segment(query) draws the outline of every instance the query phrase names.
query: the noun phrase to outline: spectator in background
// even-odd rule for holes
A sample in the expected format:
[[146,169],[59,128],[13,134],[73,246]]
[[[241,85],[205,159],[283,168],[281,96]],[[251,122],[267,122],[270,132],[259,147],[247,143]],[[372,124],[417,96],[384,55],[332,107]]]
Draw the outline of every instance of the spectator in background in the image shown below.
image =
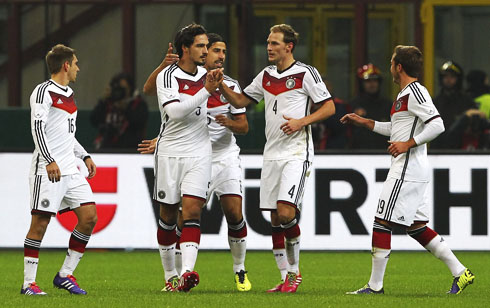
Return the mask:
[[448,135],[449,146],[452,148],[470,151],[478,149],[490,149],[490,123],[485,112],[477,109],[469,109],[458,117],[451,127],[449,128]]
[[[439,94],[434,98],[434,103],[444,122],[445,128],[451,128],[459,116],[469,109],[477,107],[470,97],[463,92],[463,70],[459,65],[451,61],[446,61],[441,67],[439,71],[439,79],[441,90]],[[430,148],[447,149],[451,148],[452,141],[450,141],[449,130],[447,130],[430,144]]]
[[490,118],[490,90],[489,81],[488,77],[484,71],[480,70],[472,70],[467,75],[466,79],[468,86],[466,92],[474,101],[481,111],[484,112],[486,119]]
[[134,88],[134,83],[131,76],[125,73],[121,73],[116,75],[112,78],[107,92],[104,98],[100,99],[94,110],[91,112],[91,123],[98,128],[98,133],[94,142],[96,149],[101,149],[128,148],[134,149],[138,144],[140,140],[145,139],[148,114],[148,108],[147,104]]
[[[392,101],[385,97],[381,96],[381,89],[382,79],[381,72],[374,64],[369,63],[359,68],[357,73],[359,84],[359,96],[353,99],[350,103],[354,112],[360,116],[369,118],[377,121],[386,122],[390,121],[390,116]],[[376,134],[372,134],[368,131],[356,126],[352,126],[352,146],[358,149],[380,149],[385,150],[387,146],[388,137]]]
[[[331,91],[336,111],[335,114],[325,120],[312,124],[312,136],[315,150],[336,149],[343,149],[350,148],[352,136],[352,126],[344,125],[339,120],[346,114],[352,112],[351,106],[343,100],[334,96]],[[322,104],[312,104],[311,109],[311,113],[315,112]],[[327,86],[328,89],[332,89],[332,85],[323,77],[324,82]]]

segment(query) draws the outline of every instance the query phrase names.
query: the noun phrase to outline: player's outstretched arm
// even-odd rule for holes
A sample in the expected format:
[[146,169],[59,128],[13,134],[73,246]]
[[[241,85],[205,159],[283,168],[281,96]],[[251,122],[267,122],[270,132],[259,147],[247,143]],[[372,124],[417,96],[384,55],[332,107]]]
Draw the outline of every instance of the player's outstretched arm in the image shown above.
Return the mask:
[[358,126],[367,128],[371,130],[373,130],[375,125],[375,121],[370,119],[364,118],[354,113],[350,113],[345,115],[339,121],[343,124],[352,124]]
[[169,47],[168,49],[165,57],[161,64],[152,72],[145,83],[143,87],[143,93],[148,96],[154,96],[157,94],[156,83],[156,79],[159,73],[166,67],[180,60],[178,55],[173,53],[173,50],[172,43],[169,43]]
[[138,145],[137,151],[141,153],[142,154],[152,154],[154,153],[157,141],[157,138],[155,138],[151,140],[142,140]]
[[220,114],[215,117],[215,121],[222,126],[224,126],[231,130],[234,134],[239,134],[243,135],[248,133],[249,128],[247,118],[245,114],[234,115],[232,120],[226,116],[222,114]]
[[332,99],[329,99],[318,109],[313,113],[305,117],[298,119],[291,118],[286,116],[283,116],[287,122],[283,123],[280,127],[281,130],[288,135],[289,135],[303,128],[303,127],[322,120],[326,119],[334,114],[335,114],[335,106]]
[[221,83],[219,87],[220,92],[223,94],[230,104],[236,108],[242,108],[248,106],[252,101],[251,99],[246,96],[242,93],[238,93],[229,88],[225,83]]

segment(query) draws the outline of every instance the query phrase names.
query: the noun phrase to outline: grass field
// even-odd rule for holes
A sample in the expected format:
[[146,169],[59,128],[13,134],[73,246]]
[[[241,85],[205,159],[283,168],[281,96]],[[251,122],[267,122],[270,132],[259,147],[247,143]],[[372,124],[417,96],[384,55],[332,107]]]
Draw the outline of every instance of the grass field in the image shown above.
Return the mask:
[[369,306],[388,307],[488,307],[490,299],[490,252],[459,252],[457,257],[476,274],[475,283],[467,288],[462,294],[449,296],[445,292],[450,288],[452,277],[444,264],[425,252],[393,252],[388,265],[385,280],[385,295],[365,296],[343,295],[347,291],[357,289],[366,283],[370,276],[371,258],[369,252],[301,252],[301,265],[303,282],[296,294],[266,294],[265,290],[275,285],[280,278],[271,252],[248,252],[246,265],[253,287],[250,292],[243,293],[236,291],[233,280],[231,256],[228,252],[203,251],[199,253],[196,269],[202,278],[200,284],[189,293],[164,293],[159,291],[163,286],[163,272],[157,251],[88,251],[75,274],[81,287],[88,291],[88,296],[72,296],[65,291],[52,288],[52,280],[64,260],[65,250],[41,250],[37,282],[48,295],[44,297],[27,297],[19,294],[23,278],[23,252],[19,250],[12,251],[0,250],[0,307],[200,307],[256,307],[350,307]]

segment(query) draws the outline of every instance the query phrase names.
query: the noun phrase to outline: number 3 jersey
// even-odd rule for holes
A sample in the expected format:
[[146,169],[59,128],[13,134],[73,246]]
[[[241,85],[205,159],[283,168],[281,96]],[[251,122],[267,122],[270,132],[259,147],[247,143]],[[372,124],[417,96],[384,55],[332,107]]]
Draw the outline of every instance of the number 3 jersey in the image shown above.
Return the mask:
[[207,125],[207,102],[208,96],[203,99],[201,104],[181,119],[174,119],[170,118],[166,111],[167,106],[174,104],[178,104],[194,96],[204,87],[207,71],[202,67],[198,66],[196,74],[191,74],[183,70],[176,64],[172,64],[164,69],[158,74],[156,82],[158,99],[162,122],[155,155],[161,156],[182,157],[198,157],[211,155],[211,145]]
[[73,90],[67,86],[62,86],[51,80],[49,80],[35,87],[30,97],[31,117],[31,129],[35,148],[32,161],[31,172],[37,175],[46,175],[46,165],[55,161],[59,168],[62,175],[67,175],[79,173],[76,162],[76,158],[82,159],[88,155],[84,148],[79,144],[75,137],[76,128],[77,108],[74,98]]
[[[245,114],[246,110],[245,108],[240,108],[238,109],[232,106],[220,92],[219,90],[216,90],[208,99],[207,105],[208,113],[211,117],[208,118],[208,125],[209,133],[212,145],[212,151],[213,161],[219,161],[229,154],[234,153],[239,154],[240,149],[236,143],[236,140],[232,131],[226,127],[220,125],[213,120],[217,115],[222,114],[228,117],[232,117],[241,114]],[[237,81],[225,75],[223,82],[236,93],[241,93],[241,89]]]
[[278,71],[275,65],[268,66],[256,76],[252,83],[244,89],[244,94],[257,102],[263,99],[265,100],[265,115],[266,125],[265,132],[267,141],[264,150],[264,160],[297,159],[312,161],[314,152],[310,125],[288,136],[279,127],[288,121],[283,116],[296,119],[302,118],[310,114],[310,102],[319,103],[332,99],[317,70],[313,67],[297,61],[283,71]]

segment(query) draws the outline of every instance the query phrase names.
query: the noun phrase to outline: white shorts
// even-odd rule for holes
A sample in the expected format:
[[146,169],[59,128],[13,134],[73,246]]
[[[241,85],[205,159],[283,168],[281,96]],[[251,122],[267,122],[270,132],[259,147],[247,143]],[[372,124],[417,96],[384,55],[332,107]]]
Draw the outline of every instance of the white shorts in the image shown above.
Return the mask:
[[156,156],[155,177],[153,199],[159,202],[169,204],[175,204],[180,202],[182,196],[187,196],[202,199],[204,202],[207,198],[207,194],[210,180],[211,168],[211,156],[197,157],[176,157]]
[[388,221],[407,226],[412,225],[414,221],[421,222],[429,222],[428,211],[428,182],[416,182],[404,181],[389,177],[384,183],[376,211],[375,217]]
[[52,183],[49,179],[47,175],[30,175],[29,180],[31,202],[30,200],[31,213],[49,213],[55,216],[58,211],[60,213],[72,210],[81,206],[86,205],[95,204],[93,194],[90,186],[85,178],[79,173],[69,175],[65,175],[61,176],[60,181]]
[[301,211],[302,201],[304,192],[312,163],[308,161],[298,160],[264,160],[261,174],[260,195],[260,210],[273,210],[277,209],[277,202],[280,201],[295,207],[297,211]]
[[212,173],[211,182],[209,190],[209,194],[208,198],[212,198],[212,193],[215,193],[219,199],[223,195],[235,195],[241,197],[243,196],[242,187],[242,175],[241,160],[237,154],[233,153],[234,154],[230,155],[219,161],[212,161]]

